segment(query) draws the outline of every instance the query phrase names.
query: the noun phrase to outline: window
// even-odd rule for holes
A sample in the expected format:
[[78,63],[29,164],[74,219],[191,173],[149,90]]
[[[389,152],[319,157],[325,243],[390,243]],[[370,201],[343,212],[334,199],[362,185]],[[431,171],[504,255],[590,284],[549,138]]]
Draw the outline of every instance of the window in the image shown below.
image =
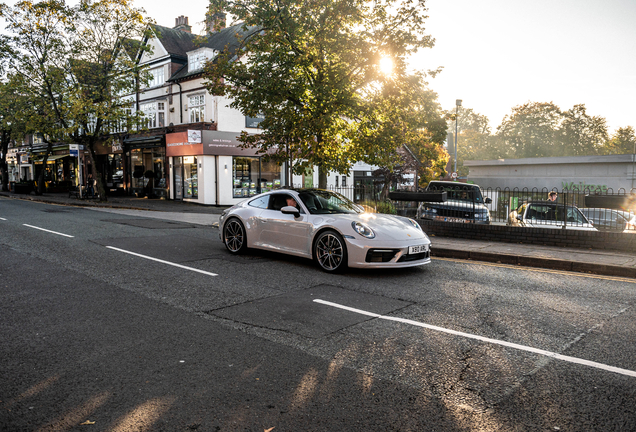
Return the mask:
[[154,102],[140,105],[140,110],[144,112],[145,115],[148,119],[148,128],[165,127],[165,102]]
[[205,65],[206,61],[210,60],[215,58],[218,52],[214,50],[208,49],[202,49],[188,55],[188,71],[191,72],[203,69]]
[[203,122],[205,118],[205,94],[200,94],[202,95],[197,95],[188,97],[188,107],[190,111],[190,123]]
[[190,72],[198,70],[203,68],[207,59],[206,52],[199,52],[197,53],[193,53],[188,56],[188,71]]
[[162,85],[165,82],[164,77],[164,68],[163,66],[159,68],[152,69],[149,71],[150,75],[150,79],[148,83],[148,87],[153,87]]
[[253,196],[259,193],[269,191],[275,189],[280,188],[281,184],[280,175],[280,166],[272,162],[261,162],[261,159],[257,157],[233,157],[233,198],[240,198]]
[[183,196],[185,198],[198,198],[198,175],[197,156],[187,156],[183,158],[183,183],[184,187]]
[[257,198],[253,200],[248,203],[249,206],[263,209],[267,209],[268,208],[269,200],[269,195],[268,195]]

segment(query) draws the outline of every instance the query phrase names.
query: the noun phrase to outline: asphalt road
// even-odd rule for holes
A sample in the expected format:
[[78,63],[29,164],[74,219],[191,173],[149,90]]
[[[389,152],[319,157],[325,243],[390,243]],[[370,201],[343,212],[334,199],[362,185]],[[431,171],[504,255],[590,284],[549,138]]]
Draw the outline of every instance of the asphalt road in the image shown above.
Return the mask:
[[620,279],[436,259],[430,265],[412,269],[385,271],[352,270],[342,275],[324,274],[309,260],[253,251],[241,257],[230,256],[218,239],[218,229],[207,226],[0,198],[0,431],[364,431],[614,431],[636,430],[636,283]]

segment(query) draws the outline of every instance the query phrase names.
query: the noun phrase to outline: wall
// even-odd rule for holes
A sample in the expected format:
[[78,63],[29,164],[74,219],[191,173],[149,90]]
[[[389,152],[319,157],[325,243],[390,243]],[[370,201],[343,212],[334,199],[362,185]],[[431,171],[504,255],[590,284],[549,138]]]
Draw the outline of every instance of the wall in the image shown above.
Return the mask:
[[495,241],[511,243],[535,244],[562,247],[570,247],[597,250],[616,250],[632,252],[636,250],[636,234],[627,233],[597,232],[591,231],[538,228],[515,227],[503,225],[482,225],[450,223],[426,220],[418,220],[424,231],[430,235],[478,240]]

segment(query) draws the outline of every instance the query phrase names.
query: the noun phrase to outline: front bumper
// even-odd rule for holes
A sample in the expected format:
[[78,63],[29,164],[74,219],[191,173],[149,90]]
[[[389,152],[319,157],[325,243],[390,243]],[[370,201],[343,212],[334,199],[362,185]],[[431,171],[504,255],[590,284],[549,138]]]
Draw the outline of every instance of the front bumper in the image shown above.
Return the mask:
[[[345,238],[348,256],[348,266],[354,268],[403,268],[423,265],[431,262],[430,255],[431,248],[430,241],[425,238],[421,238],[413,240],[377,242],[373,241],[364,241],[356,239]],[[409,254],[409,247],[419,245],[425,245],[424,251],[416,254]]]

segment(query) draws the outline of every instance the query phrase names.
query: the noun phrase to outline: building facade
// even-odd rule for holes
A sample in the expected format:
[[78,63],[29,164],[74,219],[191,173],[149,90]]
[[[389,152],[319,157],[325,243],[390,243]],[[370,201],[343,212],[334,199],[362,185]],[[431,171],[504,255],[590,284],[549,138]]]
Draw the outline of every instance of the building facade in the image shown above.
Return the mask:
[[632,154],[620,155],[588,156],[541,158],[482,160],[464,161],[464,166],[469,167],[468,181],[479,185],[485,189],[541,189],[553,190],[586,191],[602,193],[628,193],[632,191],[636,192],[636,155]]

